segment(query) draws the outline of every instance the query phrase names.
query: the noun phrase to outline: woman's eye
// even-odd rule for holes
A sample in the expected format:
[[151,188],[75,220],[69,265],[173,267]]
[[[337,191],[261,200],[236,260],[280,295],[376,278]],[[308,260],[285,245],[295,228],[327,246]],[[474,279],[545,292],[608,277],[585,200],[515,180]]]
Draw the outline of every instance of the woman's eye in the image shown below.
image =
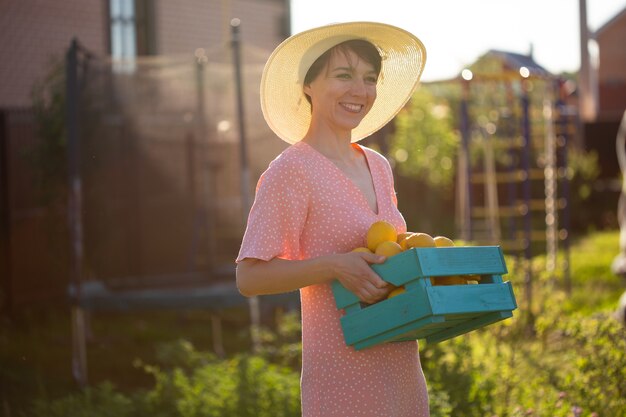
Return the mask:
[[340,75],[339,73],[337,77],[341,79],[349,79],[351,78],[350,74],[346,73],[341,73]]
[[365,80],[366,83],[375,84],[377,83],[377,77],[373,77],[374,76],[370,77],[366,77]]

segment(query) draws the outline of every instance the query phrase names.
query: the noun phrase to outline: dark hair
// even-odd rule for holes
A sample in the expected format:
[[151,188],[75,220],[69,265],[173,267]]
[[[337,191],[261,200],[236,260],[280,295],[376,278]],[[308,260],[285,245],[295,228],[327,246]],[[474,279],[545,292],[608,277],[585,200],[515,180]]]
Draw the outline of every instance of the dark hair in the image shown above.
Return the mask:
[[[307,72],[304,81],[304,85],[309,85],[320,73],[327,65],[334,51],[341,52],[347,56],[350,51],[354,52],[358,57],[374,67],[374,70],[378,76],[381,70],[382,60],[380,53],[374,45],[368,41],[359,39],[355,39],[342,42],[331,48],[322,54],[311,66]],[[311,100],[309,96],[305,94],[307,100],[311,105]]]

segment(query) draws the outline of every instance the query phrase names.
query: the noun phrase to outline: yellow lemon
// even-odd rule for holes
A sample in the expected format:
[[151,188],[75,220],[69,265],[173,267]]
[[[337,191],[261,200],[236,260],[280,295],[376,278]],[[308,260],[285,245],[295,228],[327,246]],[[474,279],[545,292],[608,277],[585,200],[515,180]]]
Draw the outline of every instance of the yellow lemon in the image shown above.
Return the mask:
[[375,250],[375,254],[378,255],[389,257],[393,256],[402,252],[402,249],[399,244],[394,241],[383,241],[377,246]]
[[437,247],[450,247],[455,246],[454,242],[450,239],[444,236],[437,236],[433,238],[433,239]]
[[461,277],[464,279],[465,279],[467,284],[478,284],[480,280],[481,282],[482,277],[481,275],[477,275],[474,274],[470,275],[465,275]]
[[377,246],[381,243],[387,241],[396,242],[397,238],[397,231],[393,225],[385,221],[377,221],[372,224],[368,230],[366,237],[367,247],[373,252],[375,251]]
[[468,283],[467,282],[463,277],[456,275],[452,276],[448,276],[434,277],[434,283],[432,277],[431,280],[432,285],[465,285]]
[[434,240],[429,234],[423,233],[417,233],[413,234],[406,239],[406,244],[407,248],[431,247],[435,247],[436,245]]
[[406,243],[406,239],[412,235],[414,233],[412,232],[408,232],[399,234],[398,233],[397,242],[401,246],[403,250],[406,250],[407,248]]
[[387,299],[394,297],[405,292],[406,291],[404,287],[402,286],[396,288],[392,291],[391,291],[387,297]]
[[372,252],[369,248],[365,247],[358,247],[354,249],[350,252],[357,252],[372,253]]

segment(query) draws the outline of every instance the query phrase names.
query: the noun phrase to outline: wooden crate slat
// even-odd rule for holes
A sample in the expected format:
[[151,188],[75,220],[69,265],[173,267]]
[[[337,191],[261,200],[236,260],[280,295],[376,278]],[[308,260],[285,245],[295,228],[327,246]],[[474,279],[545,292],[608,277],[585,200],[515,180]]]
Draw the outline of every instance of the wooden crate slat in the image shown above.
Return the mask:
[[510,282],[499,284],[490,284],[445,286],[439,286],[431,287],[427,289],[429,297],[432,303],[432,308],[433,314],[438,315],[469,313],[481,313],[487,311],[494,311],[511,309],[515,308],[510,296]]
[[484,246],[482,247],[455,247],[433,248],[424,248],[414,249],[421,265],[421,270],[424,276],[435,276],[458,275],[476,274],[480,275],[485,274],[506,274],[507,270],[500,249],[496,246]]
[[434,316],[431,315],[397,328],[392,329],[369,338],[358,342],[353,345],[355,349],[360,350],[383,342],[398,341],[397,338],[407,334],[412,336],[408,340],[416,340],[419,338],[414,336],[417,331],[424,331],[430,328],[437,328],[446,320],[442,317]]
[[[432,314],[431,306],[424,293],[419,291],[406,292],[395,297],[344,316],[340,320],[344,331],[346,342],[350,344],[372,337],[383,332],[409,324]],[[392,316],[393,320],[389,320]]]
[[512,311],[501,311],[485,314],[472,320],[463,323],[445,330],[431,335],[426,338],[427,343],[438,343],[469,332],[493,323],[512,317]]

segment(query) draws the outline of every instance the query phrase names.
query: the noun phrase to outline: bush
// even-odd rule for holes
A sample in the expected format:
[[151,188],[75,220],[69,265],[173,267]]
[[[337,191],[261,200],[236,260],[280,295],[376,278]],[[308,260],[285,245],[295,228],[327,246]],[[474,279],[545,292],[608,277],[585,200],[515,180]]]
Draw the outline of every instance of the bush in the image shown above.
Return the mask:
[[451,410],[449,414],[432,413],[437,416],[449,416],[480,417],[485,416],[568,417],[574,415],[571,410],[579,410],[581,416],[611,416],[626,415],[626,380],[623,376],[626,368],[626,330],[608,313],[597,313],[592,316],[566,316],[548,323],[538,319],[537,338],[510,338],[505,332],[508,325],[503,323],[432,346],[426,346],[422,352],[422,361],[432,396],[447,397]]
[[105,383],[101,385],[93,388],[88,388],[83,391],[51,402],[41,399],[35,401],[32,411],[27,415],[31,417],[129,417],[139,415],[132,400],[123,394],[116,391],[111,383]]
[[155,376],[156,384],[154,389],[146,394],[144,406],[147,414],[156,417],[232,417],[287,417],[300,415],[299,374],[288,369],[271,364],[261,357],[242,355],[229,360],[212,362],[191,371],[178,368],[168,371],[163,371],[154,366],[146,368]]
[[136,363],[155,378],[155,388],[128,396],[119,392],[109,383],[52,401],[39,400],[35,402],[29,417],[235,417],[293,417],[300,416],[299,374],[286,367],[273,364],[260,357],[243,355],[227,360],[218,360],[213,354],[197,352],[186,340],[159,348],[158,357],[166,367]]

